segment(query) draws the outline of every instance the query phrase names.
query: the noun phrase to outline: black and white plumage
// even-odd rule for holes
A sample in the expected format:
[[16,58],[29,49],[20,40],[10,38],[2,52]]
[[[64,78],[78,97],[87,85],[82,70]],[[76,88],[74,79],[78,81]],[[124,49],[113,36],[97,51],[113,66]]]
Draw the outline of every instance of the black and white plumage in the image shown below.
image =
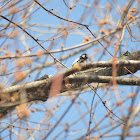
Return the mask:
[[83,54],[73,62],[72,65],[73,66],[76,64],[80,64],[85,62],[88,58],[88,55],[87,54]]

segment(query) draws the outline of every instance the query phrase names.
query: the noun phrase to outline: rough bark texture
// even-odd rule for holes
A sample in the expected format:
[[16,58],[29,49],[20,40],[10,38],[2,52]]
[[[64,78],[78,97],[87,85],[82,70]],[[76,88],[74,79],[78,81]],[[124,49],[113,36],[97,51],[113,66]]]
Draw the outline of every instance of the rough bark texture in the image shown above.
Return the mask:
[[[20,104],[36,100],[45,101],[52,95],[48,95],[50,94],[52,89],[56,89],[52,91],[54,92],[61,93],[66,91],[70,89],[71,90],[79,89],[84,85],[87,83],[97,82],[102,83],[112,83],[113,78],[112,75],[112,64],[114,64],[114,60],[111,60],[107,62],[97,62],[84,65],[82,65],[76,68],[76,67],[71,68],[55,77],[51,78],[47,77],[46,75],[37,80],[36,81],[25,84],[19,85],[14,86],[3,89],[1,89],[0,94],[0,114],[1,116],[5,115],[10,111]],[[116,72],[117,76],[121,76],[125,75],[130,74],[129,70],[133,73],[134,73],[140,69],[140,61],[128,61],[131,60],[140,60],[140,51],[139,51],[131,53],[127,52],[120,57],[116,59]],[[117,77],[115,78],[118,84],[125,85],[140,85],[140,79],[136,78],[125,78]],[[15,101],[11,101],[11,97],[17,92],[18,96]],[[21,95],[24,94],[26,99],[27,100],[23,100]],[[10,97],[6,99],[2,98],[3,97],[4,94],[4,97]],[[51,84],[54,83],[56,84]]]

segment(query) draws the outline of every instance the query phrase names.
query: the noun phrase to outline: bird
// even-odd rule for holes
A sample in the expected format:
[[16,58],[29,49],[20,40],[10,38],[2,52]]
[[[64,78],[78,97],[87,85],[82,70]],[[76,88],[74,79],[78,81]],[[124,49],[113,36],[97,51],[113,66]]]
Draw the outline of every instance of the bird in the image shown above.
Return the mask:
[[76,64],[81,64],[85,62],[86,60],[87,62],[88,56],[87,54],[83,54],[72,63],[72,67]]

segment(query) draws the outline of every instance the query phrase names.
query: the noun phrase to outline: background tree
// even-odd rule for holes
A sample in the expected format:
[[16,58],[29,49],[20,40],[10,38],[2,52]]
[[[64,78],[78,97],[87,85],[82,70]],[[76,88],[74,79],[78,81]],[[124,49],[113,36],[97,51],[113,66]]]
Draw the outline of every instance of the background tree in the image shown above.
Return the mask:
[[[112,0],[68,0],[70,1],[61,0],[57,1],[53,0],[41,1],[32,0],[28,1],[26,0],[4,1],[0,1],[0,48],[0,89],[0,113],[1,121],[0,129],[1,139],[68,139],[123,139],[132,137],[136,139],[140,138],[139,128],[140,122],[139,118],[140,104],[140,81],[139,77],[140,61],[139,37],[140,17],[139,11],[140,1],[136,0],[126,0],[122,1]],[[74,60],[84,53],[88,54],[89,58],[87,64],[71,66]]]

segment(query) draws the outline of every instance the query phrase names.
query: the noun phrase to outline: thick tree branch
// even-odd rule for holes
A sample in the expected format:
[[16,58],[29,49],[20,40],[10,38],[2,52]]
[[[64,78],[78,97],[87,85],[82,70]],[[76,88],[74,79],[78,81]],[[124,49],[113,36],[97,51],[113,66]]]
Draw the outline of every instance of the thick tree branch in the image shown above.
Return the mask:
[[[71,68],[60,74],[59,75],[52,78],[46,77],[41,78],[37,81],[20,85],[18,85],[10,87],[3,89],[1,89],[0,94],[0,100],[1,98],[0,107],[0,114],[2,115],[6,115],[9,111],[13,109],[18,105],[28,102],[38,100],[42,101],[46,101],[49,97],[55,96],[60,93],[70,90],[80,89],[81,87],[87,83],[97,82],[102,83],[111,83],[112,85],[112,80],[116,80],[118,84],[123,85],[140,85],[140,79],[136,78],[127,78],[115,77],[117,78],[112,77],[112,64],[114,61],[110,60],[112,61],[104,62],[97,62],[79,66]],[[123,55],[121,57],[117,58],[116,65],[117,69],[116,72],[118,76],[122,76],[127,74],[131,74],[129,72],[130,70],[133,74],[134,73],[140,69],[140,61],[138,61],[140,58],[140,51],[136,51],[138,52],[131,53],[127,52]],[[15,101],[11,101],[11,96],[12,98],[16,92],[18,96]],[[25,94],[26,92],[26,101],[21,98],[23,93]],[[3,98],[3,94],[4,95],[10,98]],[[123,68],[125,66],[127,69]],[[129,71],[126,70],[129,69]]]

